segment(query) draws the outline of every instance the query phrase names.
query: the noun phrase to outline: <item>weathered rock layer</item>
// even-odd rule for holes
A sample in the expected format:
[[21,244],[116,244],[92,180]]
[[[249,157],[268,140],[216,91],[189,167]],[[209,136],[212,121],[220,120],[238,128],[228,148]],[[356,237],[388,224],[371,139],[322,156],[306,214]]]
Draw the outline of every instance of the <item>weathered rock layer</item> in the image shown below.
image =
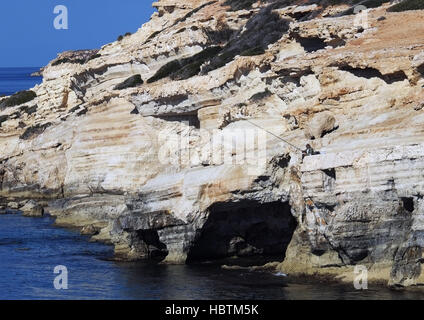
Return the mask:
[[[371,277],[397,285],[410,285],[422,282],[421,266],[424,243],[424,130],[424,11],[387,12],[390,2],[355,15],[348,2],[328,7],[324,1],[223,1],[187,0],[183,2],[160,1],[153,4],[159,10],[137,32],[96,50],[63,53],[42,70],[43,83],[33,88],[36,98],[11,106],[1,97],[0,105],[9,105],[0,110],[0,208],[22,209],[32,216],[48,212],[57,217],[57,224],[81,227],[96,240],[114,243],[117,259],[153,258],[170,263],[181,263],[237,256],[274,256],[283,263],[278,267],[289,273],[328,273],[351,279],[354,265],[367,265]],[[307,143],[320,153],[301,155]]]

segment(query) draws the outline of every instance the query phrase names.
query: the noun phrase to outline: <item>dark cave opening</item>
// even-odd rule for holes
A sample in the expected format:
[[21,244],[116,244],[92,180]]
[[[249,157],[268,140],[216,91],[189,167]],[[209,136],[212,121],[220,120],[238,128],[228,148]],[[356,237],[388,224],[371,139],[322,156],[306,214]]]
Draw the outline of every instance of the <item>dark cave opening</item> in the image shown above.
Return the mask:
[[200,129],[200,121],[198,117],[197,112],[192,112],[194,113],[175,114],[171,114],[156,116],[155,117],[166,121],[170,121],[181,122],[185,123],[190,126],[194,126],[195,128]]
[[421,64],[421,65],[417,67],[417,70],[421,75],[422,76],[424,77],[424,64]]
[[323,172],[328,176],[333,179],[336,179],[336,173],[334,168],[329,168],[331,169],[324,169]]
[[412,197],[403,197],[401,198],[403,206],[403,207],[406,211],[411,212],[415,211],[414,210],[414,201]]
[[343,66],[345,67],[340,68],[340,70],[348,72],[356,76],[357,77],[362,77],[368,79],[375,78],[373,77],[379,78],[383,78],[383,76],[380,71],[374,68],[366,67],[368,68],[356,68],[348,66]]
[[303,37],[296,35],[295,37],[294,35],[295,40],[300,43],[300,44],[305,50],[305,51],[309,53],[317,51],[321,49],[324,49],[328,44],[322,39],[318,37]]
[[387,82],[385,83],[391,84],[396,82],[400,82],[406,80],[408,80],[408,78],[405,73],[404,71],[400,70],[389,74],[385,74],[383,77],[383,80]]
[[209,216],[203,227],[197,235],[193,244],[188,253],[187,262],[189,263],[215,259],[223,259],[232,257],[243,258],[256,258],[266,262],[277,259],[284,259],[285,253],[297,225],[296,219],[292,216],[290,205],[286,202],[274,202],[263,204],[253,201],[243,201],[236,203],[222,203],[216,204],[211,207]]
[[137,237],[143,242],[145,246],[145,250],[149,258],[153,260],[163,260],[167,256],[168,252],[166,245],[160,241],[159,236],[157,230],[149,229],[147,230],[137,230]]
[[392,84],[396,82],[400,82],[408,79],[408,78],[404,72],[405,71],[400,70],[392,73],[387,74],[383,74],[378,70],[374,68],[366,67],[368,68],[356,68],[346,65],[348,66],[343,66],[340,70],[348,72],[356,76],[357,77],[362,77],[368,79],[375,78],[379,78],[386,82],[388,84]]

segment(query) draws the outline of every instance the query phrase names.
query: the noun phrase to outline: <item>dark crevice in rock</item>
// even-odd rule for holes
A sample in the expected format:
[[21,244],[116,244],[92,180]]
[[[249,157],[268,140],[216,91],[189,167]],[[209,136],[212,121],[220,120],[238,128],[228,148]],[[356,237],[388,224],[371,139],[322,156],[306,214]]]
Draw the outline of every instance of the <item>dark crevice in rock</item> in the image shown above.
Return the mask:
[[298,21],[306,20],[308,19],[307,17],[311,15],[311,12],[306,11],[304,12],[296,12],[288,13],[289,16]]
[[197,234],[193,244],[188,253],[187,263],[211,259],[217,259],[235,256],[240,257],[254,256],[259,257],[274,256],[278,256],[284,258],[286,250],[297,224],[296,220],[291,213],[291,206],[287,203],[275,202],[263,204],[246,200],[241,202],[221,203],[213,205],[210,209],[208,218],[202,229]]
[[137,86],[143,84],[143,81],[140,74],[136,74],[138,75],[134,75],[126,79],[126,80],[119,84],[114,87],[114,90],[122,90],[128,88],[132,88]]
[[327,42],[326,43],[327,46],[332,46],[330,47],[336,48],[344,46],[346,44],[345,40],[344,40],[340,38],[335,38]]
[[[331,204],[319,202],[315,202],[315,206],[320,209],[324,209],[329,211],[330,212],[334,212],[335,209],[337,205],[335,204]],[[330,177],[332,176],[330,175],[329,175]],[[335,179],[334,177],[333,179]],[[335,176],[335,173],[334,174]]]
[[421,64],[421,65],[417,67],[417,70],[421,75],[422,76],[424,77],[424,64]]
[[163,114],[159,116],[153,116],[156,118],[161,119],[167,121],[173,121],[185,123],[190,126],[194,126],[195,128],[200,129],[200,122],[196,112],[194,113],[174,114]]
[[382,78],[382,76],[381,72],[376,69],[367,67],[368,68],[355,68],[347,66],[345,67],[340,68],[340,70],[348,72],[356,76],[357,77],[362,77],[368,79],[375,78],[373,77]]
[[7,121],[8,120],[8,116],[7,115],[3,115],[1,116],[0,117],[0,128],[2,125],[2,123]]
[[120,64],[118,63],[103,65],[97,68],[91,68],[78,74],[74,75],[71,81],[70,89],[74,91],[79,98],[84,99],[85,94],[87,89],[87,83],[93,80],[107,72],[109,68]]
[[139,114],[139,112],[137,108],[135,108],[129,113],[132,114]]
[[225,26],[217,30],[215,30],[208,28],[203,29],[203,30],[206,34],[207,35],[210,42],[216,44],[220,44],[228,42],[231,38],[237,31],[230,28],[227,26]]
[[88,109],[87,108],[83,108],[75,114],[78,116],[85,115],[88,111]]
[[144,44],[148,43],[149,42],[153,39],[162,32],[160,31],[156,31],[152,33],[146,40]]
[[326,252],[328,251],[326,250],[316,248],[312,248],[311,251],[312,254],[316,256],[321,256]]
[[144,243],[146,247],[145,249],[149,259],[156,260],[162,260],[166,257],[168,253],[166,245],[160,241],[159,236],[157,230],[150,229],[148,230],[137,230],[136,233],[138,238]]
[[324,130],[321,134],[321,138],[325,137],[324,136],[329,134],[335,131],[339,128],[338,124],[336,127],[335,125],[332,129],[328,130]]
[[309,53],[314,52],[318,50],[323,49],[328,45],[324,40],[318,37],[302,37],[298,35],[294,35],[293,38],[303,47],[305,51]]
[[74,107],[69,110],[69,113],[72,113],[80,109],[81,105],[78,105]]
[[[158,98],[151,101],[149,103],[153,102],[158,105],[171,105],[175,106],[180,104],[189,99],[187,94],[175,94],[177,95],[162,97]],[[141,104],[141,108],[143,105],[145,104]]]
[[97,53],[92,55],[87,59],[86,63],[87,62],[101,57],[101,54]]
[[159,80],[169,76],[173,73],[177,71],[182,68],[181,62],[177,59],[172,61],[171,61],[162,66],[155,74],[155,75],[148,79],[146,83],[152,83]]
[[323,171],[325,174],[333,179],[336,179],[336,172],[334,168],[330,168],[332,169],[324,169]]
[[38,106],[36,105],[30,107],[28,106],[23,106],[19,109],[24,113],[25,113],[29,115],[31,115],[37,111]]
[[301,77],[310,75],[314,74],[314,73],[310,67],[303,69],[282,69],[277,72],[278,76],[281,78],[279,79],[281,83],[286,83],[290,82],[296,84],[296,86],[301,86],[300,81]]
[[392,178],[388,180],[386,184],[388,185],[390,191],[391,190],[395,190],[396,186],[396,184],[394,178]]
[[88,111],[87,107],[82,107],[82,104],[80,104],[78,105],[73,108],[69,110],[69,113],[73,113],[76,112],[76,115],[79,116],[86,114]]
[[404,209],[409,212],[413,212],[414,210],[414,199],[411,197],[403,197],[401,198],[402,204]]
[[38,124],[27,128],[23,134],[21,134],[19,138],[23,140],[27,140],[35,136],[39,135],[45,131],[45,130],[53,124],[50,123],[47,123],[43,124]]
[[400,82],[406,80],[408,80],[408,78],[404,72],[405,71],[400,70],[393,73],[383,75],[383,79],[386,83],[391,84],[396,82]]
[[353,250],[349,250],[349,257],[352,262],[357,263],[365,259],[369,254],[369,250],[367,249],[355,249]]
[[276,165],[281,168],[287,168],[290,162],[291,158],[291,156],[289,155],[285,155],[287,156],[277,157],[272,160],[273,163],[274,161]]
[[332,205],[328,204],[324,204],[325,209],[326,209],[331,212],[334,212],[336,205],[334,204]]
[[266,98],[272,95],[272,94],[267,87],[263,92],[260,92],[253,95],[249,98],[249,101],[253,102],[257,102]]
[[374,68],[369,67],[365,68],[356,68],[349,66],[345,66],[340,68],[340,70],[348,72],[356,76],[357,77],[362,77],[368,79],[375,78],[379,78],[386,82],[387,84],[391,84],[397,82],[407,80],[408,78],[404,72],[404,71],[400,70],[389,74],[383,74],[378,70]]

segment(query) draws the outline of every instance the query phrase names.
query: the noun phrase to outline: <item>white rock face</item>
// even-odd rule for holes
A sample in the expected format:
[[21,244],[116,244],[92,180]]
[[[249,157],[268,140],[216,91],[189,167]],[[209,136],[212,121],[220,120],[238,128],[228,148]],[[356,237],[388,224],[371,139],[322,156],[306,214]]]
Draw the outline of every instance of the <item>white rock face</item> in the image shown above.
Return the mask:
[[308,125],[311,138],[320,138],[325,134],[330,132],[335,128],[336,120],[333,115],[329,112],[323,112],[316,114],[311,120]]
[[[355,25],[355,15],[327,17],[347,7],[297,6],[296,1],[286,7],[270,0],[242,8],[220,1],[180,1],[160,1],[153,4],[159,10],[137,32],[98,50],[63,54],[43,69],[43,83],[33,88],[35,99],[0,110],[0,208],[27,200],[36,201],[62,225],[79,226],[96,240],[112,242],[118,259],[153,258],[172,264],[235,256],[270,256],[283,262],[279,267],[285,273],[328,273],[348,280],[353,274],[353,265],[366,265],[371,279],[385,279],[389,284],[408,285],[424,282],[421,272],[421,251],[424,244],[423,203],[424,141],[423,125],[424,81],[424,12],[385,13],[387,5],[368,11],[369,29]],[[301,152],[308,143],[320,154],[303,157]],[[116,86],[131,78],[126,87],[117,91]]]

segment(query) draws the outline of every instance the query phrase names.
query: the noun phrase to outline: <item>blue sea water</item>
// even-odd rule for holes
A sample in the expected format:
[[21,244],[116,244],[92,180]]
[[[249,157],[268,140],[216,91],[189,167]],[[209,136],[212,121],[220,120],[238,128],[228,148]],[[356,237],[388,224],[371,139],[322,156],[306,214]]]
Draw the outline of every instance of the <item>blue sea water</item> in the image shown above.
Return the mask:
[[[54,226],[54,219],[48,216],[37,218],[24,217],[19,214],[0,215],[0,299],[186,299],[375,299],[422,299],[424,290],[420,288],[406,291],[391,291],[387,289],[370,285],[368,290],[356,291],[352,285],[344,285],[324,283],[310,283],[281,274],[274,274],[262,272],[251,272],[243,270],[225,270],[217,265],[163,265],[135,262],[127,263],[112,261],[113,247],[105,244],[90,242],[88,236],[81,236],[77,230],[59,228]],[[42,80],[28,76],[38,68],[0,68],[0,94],[11,94],[17,91],[29,89]],[[55,266],[66,266],[68,273],[68,289],[57,290],[54,286],[54,279],[61,274],[54,274]]]
[[[420,290],[399,292],[381,288],[374,288],[371,284],[368,290],[358,291],[351,286],[334,284],[298,282],[286,277],[263,272],[251,272],[243,270],[225,270],[216,265],[159,265],[151,263],[132,262],[128,263],[112,261],[113,248],[105,244],[90,242],[88,237],[79,235],[79,231],[55,227],[53,218],[46,216],[39,218],[24,217],[19,214],[0,215],[0,299],[146,299],[150,300],[163,299],[405,299],[424,298]],[[54,274],[54,268],[59,265],[66,266],[68,273],[68,289],[57,290],[54,286],[54,280],[59,274]]]
[[27,90],[42,82],[42,77],[31,77],[30,75],[34,72],[38,71],[41,68],[32,67],[34,68],[17,68],[19,67],[12,68],[8,68],[0,67],[0,95],[10,95],[22,90]]

